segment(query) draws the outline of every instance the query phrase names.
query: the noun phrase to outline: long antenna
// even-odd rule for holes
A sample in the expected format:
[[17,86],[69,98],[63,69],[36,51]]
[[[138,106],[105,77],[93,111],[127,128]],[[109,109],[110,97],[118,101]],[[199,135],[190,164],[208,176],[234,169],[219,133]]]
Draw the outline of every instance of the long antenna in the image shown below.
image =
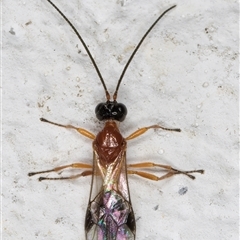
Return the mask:
[[120,85],[127,69],[133,58],[136,53],[144,40],[149,33],[158,22],[167,12],[176,7],[176,5],[173,6],[163,12],[156,20],[144,35],[133,52],[125,66],[119,79],[118,82],[115,92],[113,96],[113,97],[114,102],[117,98],[117,95],[119,88]]
[[51,0],[47,0],[59,13],[66,21],[71,27],[78,37],[85,49],[91,60],[94,67],[95,68],[98,75],[104,88],[107,100],[108,102],[110,99],[110,95],[105,84],[104,80],[102,76],[92,55],[84,41],[81,36],[73,25],[68,19],[60,10]]
[[[106,85],[98,67],[93,57],[86,44],[79,33],[73,25],[68,19],[61,11],[51,0],[47,0],[59,13],[65,20],[70,26],[73,30],[81,42],[85,49],[87,53],[90,58],[93,65],[99,77],[105,91],[105,94],[108,102],[110,99],[110,95],[107,89]],[[144,35],[133,52],[124,68],[120,77],[118,81],[116,89],[113,96],[113,100],[116,101],[119,88],[126,71],[133,58],[144,40],[149,33],[162,17],[169,11],[175,7],[177,6],[175,5],[171,7],[163,12],[152,25]]]

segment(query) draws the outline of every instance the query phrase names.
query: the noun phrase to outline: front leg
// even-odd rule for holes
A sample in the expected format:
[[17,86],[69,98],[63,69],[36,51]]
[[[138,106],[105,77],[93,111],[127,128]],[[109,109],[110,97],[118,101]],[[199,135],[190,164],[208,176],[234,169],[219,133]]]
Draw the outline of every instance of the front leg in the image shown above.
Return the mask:
[[141,128],[137,130],[131,134],[126,138],[124,139],[126,140],[130,140],[136,138],[141,135],[145,133],[147,130],[152,129],[156,129],[160,128],[167,131],[172,131],[181,132],[181,129],[177,128],[172,129],[170,128],[166,128],[159,125],[151,125],[153,126],[145,127]]
[[84,136],[89,138],[93,140],[95,139],[95,135],[87,130],[82,128],[80,128],[70,125],[64,125],[53,122],[48,120],[44,118],[40,118],[40,119],[42,122],[46,122],[57,126],[67,128],[74,129]]

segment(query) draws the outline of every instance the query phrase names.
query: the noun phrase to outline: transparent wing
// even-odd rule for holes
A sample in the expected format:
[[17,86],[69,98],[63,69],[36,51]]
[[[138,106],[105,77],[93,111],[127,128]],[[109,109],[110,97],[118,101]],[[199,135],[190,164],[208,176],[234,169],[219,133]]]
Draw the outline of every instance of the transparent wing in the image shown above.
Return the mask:
[[135,220],[133,211],[131,205],[128,186],[126,166],[126,153],[121,151],[112,164],[106,167],[101,165],[101,160],[95,151],[94,154],[94,158],[92,183],[90,197],[85,222],[86,240],[115,240],[119,239],[124,240],[135,240]]

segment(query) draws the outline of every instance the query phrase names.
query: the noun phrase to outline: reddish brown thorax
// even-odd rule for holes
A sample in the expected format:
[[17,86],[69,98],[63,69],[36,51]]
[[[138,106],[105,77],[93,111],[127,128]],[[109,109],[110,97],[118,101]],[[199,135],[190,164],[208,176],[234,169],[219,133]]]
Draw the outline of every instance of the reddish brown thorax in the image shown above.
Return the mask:
[[117,124],[114,120],[108,120],[105,124],[103,130],[98,133],[93,143],[94,148],[96,151],[99,157],[101,165],[106,167],[110,164],[113,163],[123,149],[125,147],[126,143],[123,137],[119,131]]

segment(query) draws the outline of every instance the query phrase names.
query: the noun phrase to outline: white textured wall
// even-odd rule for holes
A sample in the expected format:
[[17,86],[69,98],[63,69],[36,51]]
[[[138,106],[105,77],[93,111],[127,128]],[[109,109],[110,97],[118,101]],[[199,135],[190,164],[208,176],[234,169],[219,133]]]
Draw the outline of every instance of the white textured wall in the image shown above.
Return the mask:
[[[159,123],[168,127],[180,127],[183,133],[174,133],[163,131],[150,131],[143,136],[130,142],[128,146],[128,163],[151,161],[167,164],[183,169],[205,169],[205,175],[197,175],[196,181],[192,181],[184,176],[179,176],[160,182],[153,182],[133,176],[129,177],[132,201],[137,220],[137,240],[179,240],[238,240],[238,234],[238,116],[238,1],[212,1],[181,0],[147,1],[140,0],[84,1],[76,0],[70,1],[56,0],[55,2],[64,12],[74,24],[85,40],[95,58],[110,91],[113,92],[121,72],[135,45],[159,14],[177,2],[178,6],[165,16],[147,38],[128,69],[120,89],[118,100],[126,104],[129,112],[125,121],[120,127],[124,137],[140,127]],[[68,25],[45,0],[14,1],[14,0],[3,1],[3,55],[2,59],[3,93],[3,153],[2,157],[3,211],[3,239],[22,239],[26,240],[41,239],[53,240],[58,239],[71,240],[84,239],[84,219],[90,187],[90,178],[84,178],[73,181],[38,182],[34,177],[29,179],[27,175],[29,171],[46,169],[78,161],[90,163],[92,159],[91,142],[76,133],[40,122],[38,118],[43,117],[61,123],[70,123],[90,130],[96,134],[102,126],[95,118],[94,109],[98,102],[105,100],[102,86],[81,44]],[[189,190],[183,195],[179,194],[183,187]]]

